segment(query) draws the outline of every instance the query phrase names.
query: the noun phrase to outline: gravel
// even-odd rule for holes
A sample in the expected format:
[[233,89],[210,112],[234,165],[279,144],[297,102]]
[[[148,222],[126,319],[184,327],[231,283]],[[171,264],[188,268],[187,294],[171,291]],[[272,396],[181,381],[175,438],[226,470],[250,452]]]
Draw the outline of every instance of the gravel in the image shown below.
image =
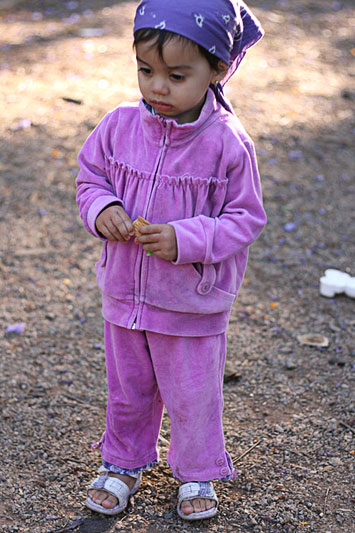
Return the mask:
[[[236,481],[215,484],[220,500],[219,514],[208,522],[184,523],[175,513],[177,486],[166,462],[169,420],[164,414],[160,465],[145,474],[141,489],[132,500],[130,508],[117,519],[105,519],[83,508],[86,488],[100,463],[100,456],[89,447],[104,430],[106,391],[100,298],[93,273],[101,245],[85,233],[76,211],[74,183],[77,151],[103,113],[123,100],[133,100],[138,97],[130,48],[130,27],[135,3],[91,0],[68,2],[34,1],[0,2],[0,97],[3,104],[0,128],[0,295],[0,392],[1,412],[0,531],[37,533],[122,531],[149,532],[281,532],[350,533],[353,529],[354,414],[352,392],[354,365],[354,300],[342,294],[330,300],[319,295],[319,279],[327,268],[337,268],[354,276],[352,149],[353,134],[350,62],[354,53],[350,22],[355,13],[350,0],[324,3],[301,0],[250,0],[267,33],[231,84],[228,93],[248,131],[256,141],[269,224],[252,250],[246,280],[232,312],[228,336],[228,361],[225,383],[225,440],[240,473]],[[330,343],[325,347],[308,345],[299,341],[306,335],[326,337]]]

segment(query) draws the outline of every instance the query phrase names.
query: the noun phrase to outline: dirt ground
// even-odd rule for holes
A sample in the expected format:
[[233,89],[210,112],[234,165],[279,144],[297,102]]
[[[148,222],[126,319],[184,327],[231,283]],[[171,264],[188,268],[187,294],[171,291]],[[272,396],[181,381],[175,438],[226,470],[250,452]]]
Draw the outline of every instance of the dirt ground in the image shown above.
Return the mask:
[[[237,480],[215,485],[220,498],[219,516],[208,522],[188,524],[179,519],[175,511],[177,482],[173,480],[165,458],[170,425],[165,415],[162,432],[160,465],[144,475],[142,487],[127,512],[110,522],[83,507],[86,488],[100,463],[100,456],[89,447],[104,430],[106,389],[100,299],[93,271],[102,245],[84,231],[75,203],[76,154],[89,133],[105,112],[124,100],[138,99],[131,45],[131,23],[137,2],[85,0],[60,2],[0,0],[0,349],[1,353],[0,390],[1,412],[0,531],[42,533],[73,531],[82,533],[108,531],[162,532],[187,531],[351,533],[353,524],[351,484],[355,451],[353,439],[355,419],[351,395],[354,371],[354,299],[341,294],[332,299],[319,296],[319,279],[327,268],[337,268],[354,276],[354,184],[352,170],[354,81],[352,29],[355,13],[352,0],[254,0],[249,2],[267,30],[265,38],[251,52],[227,91],[239,116],[256,143],[269,224],[251,250],[249,266],[241,293],[233,308],[228,335],[228,362],[225,387],[225,431],[227,446],[240,470]],[[300,341],[306,333],[327,338],[329,346],[311,346]]]

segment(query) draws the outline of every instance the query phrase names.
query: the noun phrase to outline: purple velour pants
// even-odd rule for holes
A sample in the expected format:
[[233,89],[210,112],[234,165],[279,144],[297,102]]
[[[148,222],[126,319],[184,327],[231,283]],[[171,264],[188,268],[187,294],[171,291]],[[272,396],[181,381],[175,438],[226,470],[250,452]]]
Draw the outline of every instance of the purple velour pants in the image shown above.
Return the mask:
[[106,429],[101,445],[102,458],[106,462],[124,469],[133,470],[142,468],[158,460],[157,444],[164,404],[171,420],[171,438],[168,460],[174,476],[181,481],[206,481],[231,477],[234,473],[230,457],[225,448],[222,421],[223,399],[223,380],[226,346],[225,334],[203,337],[182,337],[165,335],[147,331],[131,330],[117,326],[105,321],[105,340],[108,392]]

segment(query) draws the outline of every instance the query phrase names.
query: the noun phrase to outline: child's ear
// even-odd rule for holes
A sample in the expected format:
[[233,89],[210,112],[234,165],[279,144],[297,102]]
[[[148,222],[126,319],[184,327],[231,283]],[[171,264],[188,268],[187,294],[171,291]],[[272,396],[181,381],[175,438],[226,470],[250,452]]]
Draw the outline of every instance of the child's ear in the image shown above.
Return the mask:
[[224,78],[228,71],[228,67],[229,68],[227,64],[220,60],[217,67],[218,69],[214,77],[213,82],[215,84],[219,82]]

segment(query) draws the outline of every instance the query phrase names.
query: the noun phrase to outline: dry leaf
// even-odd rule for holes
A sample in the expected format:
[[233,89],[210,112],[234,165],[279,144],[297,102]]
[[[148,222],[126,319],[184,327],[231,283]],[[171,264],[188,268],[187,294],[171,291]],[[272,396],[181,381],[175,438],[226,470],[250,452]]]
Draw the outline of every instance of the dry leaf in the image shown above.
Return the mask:
[[329,339],[323,335],[310,333],[311,334],[300,335],[302,336],[297,336],[297,340],[303,345],[311,346],[324,347],[328,347],[329,345]]

